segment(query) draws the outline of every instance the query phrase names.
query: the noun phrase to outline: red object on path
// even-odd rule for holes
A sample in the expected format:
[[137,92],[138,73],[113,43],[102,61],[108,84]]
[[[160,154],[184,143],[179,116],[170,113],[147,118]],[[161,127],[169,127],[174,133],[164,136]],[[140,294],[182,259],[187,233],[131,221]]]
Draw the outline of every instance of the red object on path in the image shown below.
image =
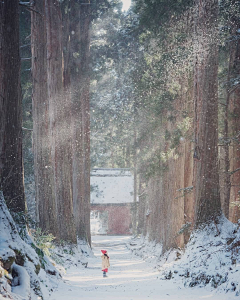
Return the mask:
[[108,268],[104,269],[101,271],[105,272],[108,272]]

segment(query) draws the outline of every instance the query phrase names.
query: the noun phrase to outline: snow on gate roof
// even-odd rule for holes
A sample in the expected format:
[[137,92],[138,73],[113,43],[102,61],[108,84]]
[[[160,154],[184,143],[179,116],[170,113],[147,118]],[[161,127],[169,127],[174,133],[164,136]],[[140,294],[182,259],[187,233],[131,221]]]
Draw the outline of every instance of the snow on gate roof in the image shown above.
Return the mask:
[[129,169],[117,168],[119,169],[110,169],[98,168],[92,170],[90,179],[91,187],[91,204],[113,204],[132,203],[134,194],[134,177]]

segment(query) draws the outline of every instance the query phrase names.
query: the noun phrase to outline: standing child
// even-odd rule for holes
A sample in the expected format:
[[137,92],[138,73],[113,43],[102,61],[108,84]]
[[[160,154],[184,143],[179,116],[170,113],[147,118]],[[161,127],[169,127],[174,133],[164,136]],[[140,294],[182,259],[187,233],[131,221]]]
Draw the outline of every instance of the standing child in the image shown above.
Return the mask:
[[107,277],[106,273],[108,272],[108,268],[110,265],[109,258],[108,254],[106,250],[102,250],[100,251],[104,254],[101,256],[102,260],[102,265],[103,277]]

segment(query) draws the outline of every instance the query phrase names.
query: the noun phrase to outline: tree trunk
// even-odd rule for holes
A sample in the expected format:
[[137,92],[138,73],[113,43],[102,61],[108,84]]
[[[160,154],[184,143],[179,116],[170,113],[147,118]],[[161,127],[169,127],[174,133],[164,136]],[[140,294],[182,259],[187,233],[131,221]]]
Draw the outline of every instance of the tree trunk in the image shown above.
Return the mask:
[[71,1],[70,28],[70,68],[71,72],[70,76],[71,82],[72,125],[73,124],[72,132],[73,148],[73,203],[75,220],[78,238],[86,240],[90,243],[90,124],[89,101],[89,36],[90,14],[90,9],[89,5],[81,5],[81,1]]
[[[240,88],[239,83],[236,88],[234,87],[231,89],[235,89],[233,94],[231,98],[230,97],[230,102],[229,106],[231,115],[230,125],[231,131],[230,136],[232,137],[231,148],[230,157],[231,155],[231,165],[230,169],[232,173],[231,178],[231,198],[233,206],[230,211],[230,220],[233,222],[237,222],[240,217],[240,157]],[[234,78],[239,78],[240,70],[240,41],[238,38],[235,45],[236,48],[234,60],[233,70],[233,74]],[[235,32],[232,34],[236,36],[240,35],[236,32],[239,27],[239,22],[235,26]]]
[[22,212],[26,210],[25,202],[23,178],[22,145],[22,100],[20,80],[20,69],[19,38],[19,5],[18,0],[11,1],[5,1],[0,3],[1,13],[1,46],[0,50],[1,74],[0,106],[1,116],[0,141],[0,166],[1,184],[5,200],[9,208],[14,212]]
[[63,76],[62,72],[63,68],[62,63],[62,21],[61,16],[60,3],[53,0],[45,0],[46,25],[47,33],[47,72],[49,108],[50,120],[50,129],[51,157],[54,176],[55,198],[57,212],[58,234],[57,238],[76,243],[76,234],[73,216],[73,212],[71,186],[71,178],[69,170],[67,147],[66,143],[69,135],[68,128],[67,112],[66,108],[68,104],[63,93]]
[[34,162],[35,185],[36,193],[37,221],[39,222],[39,226],[45,231],[49,231],[55,236],[57,236],[57,216],[54,192],[54,184],[53,171],[51,163],[50,131],[49,108],[47,85],[47,62],[46,39],[46,27],[44,11],[45,11],[45,5],[44,0],[39,1],[34,1],[34,6],[32,7],[42,15],[32,12],[31,15],[31,34],[32,56],[32,81],[33,87],[32,92],[33,114],[33,140]]
[[4,78],[5,73],[4,71],[6,67],[5,64],[6,60],[5,59],[7,47],[2,47],[5,43],[4,38],[5,22],[4,18],[5,14],[5,5],[7,4],[1,1],[0,4],[0,70],[1,68],[0,77],[0,116],[1,114],[0,123],[0,189],[2,189],[2,176],[4,161],[4,135],[6,124],[6,108],[5,95]]
[[133,209],[132,224],[133,234],[136,235],[137,233],[137,194],[138,190],[137,183],[137,173],[138,175],[137,169],[138,165],[137,158],[137,130],[136,119],[137,119],[136,98],[134,101],[134,147],[133,152],[134,150],[133,156],[134,174],[134,198]]
[[198,0],[196,5],[195,28],[195,38],[196,36],[195,46],[196,56],[194,82],[195,120],[194,128],[195,132],[194,171],[195,183],[195,223],[196,227],[200,226],[215,220],[221,213],[221,207],[219,189],[218,151],[218,90],[217,85],[218,58],[217,25],[218,3],[216,0],[212,1],[208,0]]
[[227,81],[226,102],[224,106],[224,123],[223,136],[223,140],[221,144],[223,144],[222,149],[220,147],[220,156],[221,158],[221,153],[223,153],[223,158],[220,162],[220,168],[222,169],[222,173],[220,178],[220,182],[222,182],[223,187],[221,188],[222,190],[220,194],[221,194],[221,198],[222,210],[227,219],[229,217],[230,195],[231,188],[230,173],[230,169],[229,146],[230,142],[229,137],[229,106],[231,94],[230,91],[231,87],[230,83],[230,79],[232,70],[233,62],[233,52],[234,46],[232,49],[232,43],[230,43],[229,52],[230,53],[229,57],[228,74]]

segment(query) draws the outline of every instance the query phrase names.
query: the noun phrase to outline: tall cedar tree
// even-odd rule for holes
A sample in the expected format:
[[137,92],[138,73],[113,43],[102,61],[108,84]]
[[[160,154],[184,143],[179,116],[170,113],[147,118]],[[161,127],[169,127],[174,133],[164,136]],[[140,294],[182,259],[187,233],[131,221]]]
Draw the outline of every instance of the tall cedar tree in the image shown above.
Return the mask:
[[[220,174],[222,210],[225,216],[234,222],[237,222],[240,216],[239,201],[240,159],[239,134],[239,116],[240,112],[239,95],[240,90],[238,81],[240,68],[240,52],[239,48],[240,44],[239,37],[239,25],[240,27],[239,11],[240,1],[229,0],[220,4],[220,15],[222,18],[223,23],[228,30],[229,35],[227,39],[225,35],[223,35],[225,44],[227,47],[223,50],[228,56],[227,76],[224,81],[225,95],[225,102],[221,104],[223,111],[223,116],[224,120],[223,125],[223,134],[221,140],[220,154],[222,154],[222,160],[220,156],[220,167],[222,171]],[[226,64],[226,59],[222,62]]]
[[[229,87],[228,91],[229,99],[229,103],[227,103],[229,110],[229,123],[227,135],[228,137],[227,141],[231,142],[229,149],[230,167],[226,171],[230,178],[231,191],[229,197],[233,202],[231,206],[230,213],[230,218],[233,222],[237,222],[240,217],[240,208],[239,204],[240,198],[239,188],[240,176],[240,120],[240,86],[239,82],[240,66],[240,34],[239,30],[240,26],[239,12],[239,8],[240,4],[239,1],[230,1],[231,8],[234,8],[234,12],[230,16],[229,21],[231,28],[231,42],[230,40],[231,54],[232,54],[229,60],[232,61],[231,69],[231,73],[229,77]],[[230,13],[228,9],[227,14]],[[229,169],[232,172],[229,173]]]
[[221,213],[221,209],[219,189],[218,156],[218,85],[217,81],[218,61],[217,27],[218,7],[218,1],[205,0],[201,1],[196,1],[195,22],[195,50],[196,55],[194,79],[195,126],[195,149],[194,154],[195,198],[195,222],[196,228],[213,220],[217,220],[217,218]]
[[[76,236],[90,242],[90,141],[89,136],[90,132],[89,103],[89,43],[90,5],[82,5],[81,1],[63,2],[61,11],[60,3],[52,0],[46,0],[35,4],[35,11],[42,12],[38,17],[34,11],[32,15],[32,43],[33,85],[34,139],[35,175],[40,226],[45,230],[52,232],[59,239],[67,240],[76,243]],[[45,43],[47,47],[45,51],[44,47]]]
[[89,100],[89,87],[90,83],[89,72],[89,46],[90,44],[89,29],[91,19],[90,10],[90,2],[84,1],[75,1],[71,0],[70,21],[70,88],[72,111],[72,125],[73,161],[73,204],[76,228],[78,237],[87,240],[90,244],[90,123]]
[[14,212],[21,212],[25,211],[25,201],[23,179],[22,146],[22,101],[20,79],[20,68],[19,39],[19,0],[14,0],[12,1],[1,1],[0,6],[0,12],[1,16],[0,25],[0,45],[1,43],[0,52],[0,107],[1,116],[0,141],[0,175],[1,187],[8,207]]
[[73,211],[71,194],[71,182],[68,164],[68,156],[65,137],[68,135],[67,128],[67,118],[65,108],[66,104],[63,92],[63,86],[62,73],[63,69],[62,60],[62,18],[61,14],[60,3],[53,0],[45,0],[45,9],[47,38],[47,63],[48,85],[49,114],[50,118],[50,131],[51,155],[54,178],[54,185],[56,208],[57,208],[58,238],[72,242],[76,242],[75,225],[74,227]]
[[[236,87],[232,88],[234,91],[232,97],[230,97],[230,101],[229,105],[231,116],[230,122],[232,141],[233,139],[231,153],[232,157],[231,164],[232,173],[231,184],[232,185],[231,192],[231,198],[239,204],[239,194],[240,172],[240,87],[239,82]],[[239,78],[240,70],[240,44],[239,33],[236,31],[239,30],[239,19],[236,25],[234,34],[239,37],[236,39],[235,46],[234,65],[233,70],[235,78]],[[235,205],[232,212],[232,221],[237,222],[240,217],[240,207],[237,205]]]
[[49,231],[56,236],[58,231],[57,226],[57,214],[54,194],[53,171],[51,164],[50,126],[50,125],[47,83],[47,59],[46,38],[45,5],[45,0],[40,0],[32,3],[34,10],[40,13],[31,12],[31,34],[32,68],[32,103],[33,125],[33,141],[34,163],[35,185],[36,195],[37,221],[39,222],[39,226],[45,231]]

